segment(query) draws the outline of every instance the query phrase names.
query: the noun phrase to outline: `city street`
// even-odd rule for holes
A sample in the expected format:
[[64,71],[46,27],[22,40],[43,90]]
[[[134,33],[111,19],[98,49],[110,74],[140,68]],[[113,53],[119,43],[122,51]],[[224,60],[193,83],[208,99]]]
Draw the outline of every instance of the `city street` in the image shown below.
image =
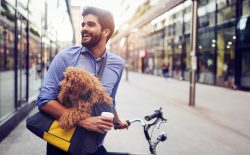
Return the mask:
[[[167,79],[156,76],[130,72],[128,81],[125,80],[125,71],[117,94],[116,108],[121,118],[125,119],[142,118],[146,115],[153,113],[157,108],[163,107],[164,115],[168,120],[166,124],[161,124],[160,129],[154,128],[155,133],[153,137],[155,137],[162,131],[167,131],[168,138],[165,142],[158,144],[157,151],[159,155],[240,155],[250,155],[250,119],[249,115],[250,111],[250,92],[241,91],[201,84],[196,84],[196,103],[195,107],[188,106],[189,98],[189,82],[172,79]],[[45,155],[45,149],[46,143],[34,135],[25,128],[25,120],[23,120],[12,133],[0,143],[0,155]],[[144,137],[142,127],[138,124],[134,124],[127,130],[113,130],[109,131],[104,143],[107,150],[112,151],[116,151],[136,153],[149,153],[147,142]],[[35,108],[30,115],[37,111]]]

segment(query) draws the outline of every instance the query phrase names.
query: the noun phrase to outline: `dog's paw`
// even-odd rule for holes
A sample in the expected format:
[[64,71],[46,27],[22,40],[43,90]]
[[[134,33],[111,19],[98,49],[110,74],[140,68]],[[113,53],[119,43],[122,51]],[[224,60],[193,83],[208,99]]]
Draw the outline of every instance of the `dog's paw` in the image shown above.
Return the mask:
[[112,98],[108,96],[106,96],[103,98],[103,102],[106,104],[111,105],[112,103]]
[[75,122],[74,119],[73,121],[74,117],[72,117],[72,113],[70,112],[66,112],[60,117],[59,122],[59,127],[63,129],[67,129],[71,128],[75,126]]
[[73,123],[72,125],[69,121],[59,121],[59,127],[63,129],[69,129],[73,127]]

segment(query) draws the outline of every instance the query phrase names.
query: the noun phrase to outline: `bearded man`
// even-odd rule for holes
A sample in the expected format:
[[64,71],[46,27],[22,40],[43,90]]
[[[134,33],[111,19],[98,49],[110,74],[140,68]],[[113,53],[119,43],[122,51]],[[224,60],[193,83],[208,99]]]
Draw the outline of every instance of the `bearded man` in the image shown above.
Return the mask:
[[[85,7],[82,14],[83,18],[81,25],[82,25],[81,35],[82,37],[81,46],[77,46],[71,47],[57,54],[51,63],[47,75],[44,80],[37,102],[39,109],[47,113],[58,120],[67,108],[58,102],[57,95],[60,89],[60,81],[64,78],[63,74],[66,68],[70,66],[79,67],[83,68],[94,75],[98,75],[98,72],[104,60],[106,59],[106,64],[102,75],[101,82],[107,92],[113,99],[113,108],[116,105],[115,98],[124,67],[124,60],[120,57],[111,52],[106,50],[106,44],[110,38],[114,31],[114,22],[113,15],[108,11],[94,7]],[[104,134],[107,131],[113,127],[113,121],[117,124],[116,128],[121,129],[128,128],[128,124],[124,121],[120,120],[115,109],[114,120],[103,116],[95,116],[87,118],[78,122],[78,126],[82,127],[90,131]],[[69,155],[69,153],[59,149],[47,143],[47,155]],[[106,151],[101,142],[97,150],[94,154],[95,155],[99,154],[104,155]]]

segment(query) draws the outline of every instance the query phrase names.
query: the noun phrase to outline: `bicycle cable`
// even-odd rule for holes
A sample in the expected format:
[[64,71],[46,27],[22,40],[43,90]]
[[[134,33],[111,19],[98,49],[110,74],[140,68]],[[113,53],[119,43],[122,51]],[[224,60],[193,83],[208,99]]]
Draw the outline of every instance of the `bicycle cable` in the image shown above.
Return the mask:
[[[158,120],[157,125],[153,126],[150,137],[151,137],[152,140],[153,133],[156,126],[157,126],[157,129],[160,129],[160,127],[164,122],[165,124],[165,121],[161,121],[159,122]],[[158,133],[159,133],[159,132],[158,131]]]

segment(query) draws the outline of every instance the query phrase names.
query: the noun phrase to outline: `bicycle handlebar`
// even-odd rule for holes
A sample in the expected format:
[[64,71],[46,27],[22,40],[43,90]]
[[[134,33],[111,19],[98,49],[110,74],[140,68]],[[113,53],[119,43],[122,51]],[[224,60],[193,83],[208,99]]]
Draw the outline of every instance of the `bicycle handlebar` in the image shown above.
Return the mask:
[[155,110],[155,112],[153,114],[145,116],[145,120],[149,121],[155,118],[159,118],[164,121],[166,120],[163,116],[163,114],[161,110],[163,109],[161,107],[159,110]]
[[158,110],[156,110],[153,114],[145,116],[145,120],[149,121],[160,116],[161,114],[162,113]]
[[[164,121],[168,120],[163,117],[162,108],[159,109],[154,111],[156,112],[153,113],[153,114],[145,116],[145,120],[148,121],[149,121],[155,118],[160,119],[163,121]],[[129,126],[133,123],[136,122],[140,122],[142,126],[145,126],[146,125],[142,119],[133,119],[131,120],[126,120],[126,121]],[[120,124],[114,124],[114,129],[117,129],[117,126]],[[149,123],[148,125],[150,125]]]

